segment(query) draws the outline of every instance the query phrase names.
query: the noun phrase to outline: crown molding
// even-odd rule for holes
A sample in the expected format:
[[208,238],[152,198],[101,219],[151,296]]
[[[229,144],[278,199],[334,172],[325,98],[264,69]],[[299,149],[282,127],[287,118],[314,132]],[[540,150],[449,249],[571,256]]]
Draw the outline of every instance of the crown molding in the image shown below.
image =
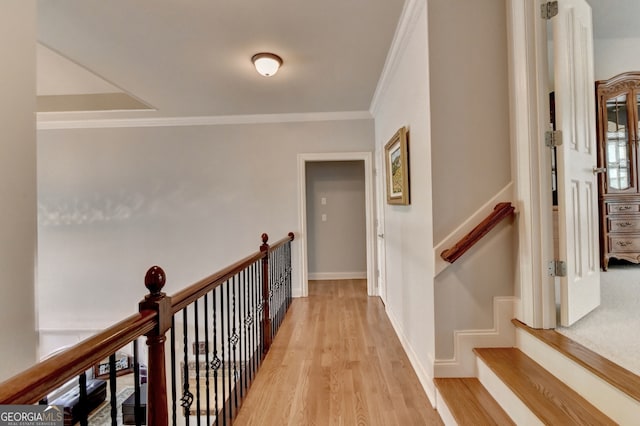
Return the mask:
[[386,60],[369,108],[371,115],[375,117],[380,107],[380,102],[390,83],[392,77],[395,72],[400,57],[404,52],[412,34],[416,23],[426,5],[426,0],[406,0],[399,21],[391,46],[388,52]]
[[275,123],[354,120],[373,119],[370,111],[339,111],[337,112],[297,113],[212,116],[172,117],[138,118],[99,119],[51,120],[46,120],[46,113],[37,113],[37,130],[65,129],[112,128],[139,127],[162,127],[185,126],[205,126],[239,124],[252,124]]

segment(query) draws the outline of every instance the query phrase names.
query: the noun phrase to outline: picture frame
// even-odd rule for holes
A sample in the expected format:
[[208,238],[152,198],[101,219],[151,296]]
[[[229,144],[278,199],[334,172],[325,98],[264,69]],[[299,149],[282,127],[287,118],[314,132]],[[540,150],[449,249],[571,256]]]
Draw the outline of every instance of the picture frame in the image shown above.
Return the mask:
[[387,203],[398,205],[410,205],[409,171],[407,131],[405,127],[401,127],[392,137],[385,146],[386,179],[387,195]]

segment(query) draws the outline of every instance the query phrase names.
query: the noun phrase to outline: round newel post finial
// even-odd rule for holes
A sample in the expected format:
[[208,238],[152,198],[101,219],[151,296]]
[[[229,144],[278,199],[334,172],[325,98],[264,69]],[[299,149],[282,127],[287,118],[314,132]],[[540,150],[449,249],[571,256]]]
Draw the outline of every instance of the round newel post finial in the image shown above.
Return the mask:
[[268,240],[268,238],[269,238],[267,233],[263,233],[261,237],[263,244],[267,244]]
[[159,295],[166,282],[166,276],[164,271],[161,267],[157,266],[152,266],[147,272],[145,276],[145,287],[149,290],[152,295]]

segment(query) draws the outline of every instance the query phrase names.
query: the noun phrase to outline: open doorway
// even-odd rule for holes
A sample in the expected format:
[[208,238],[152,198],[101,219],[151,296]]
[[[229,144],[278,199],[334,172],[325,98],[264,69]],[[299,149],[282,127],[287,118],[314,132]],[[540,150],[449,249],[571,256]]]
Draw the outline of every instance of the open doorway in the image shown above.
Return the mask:
[[366,223],[364,161],[357,161],[327,161],[309,162],[305,163],[306,187],[307,252],[308,280],[329,280],[366,279]]
[[[307,210],[307,164],[312,163],[319,163],[353,162],[360,164],[364,180],[364,232],[366,265],[367,295],[376,295],[377,293],[374,271],[375,271],[375,238],[373,196],[373,179],[372,156],[370,152],[347,152],[343,153],[298,154],[298,169],[299,207],[298,211],[300,227],[300,248],[299,265],[301,284],[301,296],[306,297],[308,294],[310,235]],[[331,200],[327,197],[323,206],[321,195],[318,200],[320,208],[315,212],[319,215],[320,225],[327,224],[333,216],[329,217],[329,208]],[[359,271],[320,271],[316,270],[311,273],[323,272],[327,273],[338,272],[351,273]],[[322,222],[322,214],[326,214],[326,221]],[[325,275],[325,277],[337,277],[337,275]]]

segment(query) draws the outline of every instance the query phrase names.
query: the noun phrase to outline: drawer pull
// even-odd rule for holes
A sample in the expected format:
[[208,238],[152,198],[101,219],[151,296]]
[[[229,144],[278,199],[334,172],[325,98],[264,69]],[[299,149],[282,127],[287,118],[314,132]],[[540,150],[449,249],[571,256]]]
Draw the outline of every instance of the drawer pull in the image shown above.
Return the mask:
[[625,206],[620,206],[616,208],[615,209],[619,211],[624,211],[631,210],[631,206],[627,205]]
[[617,222],[616,225],[620,228],[624,228],[632,226],[632,223],[627,221],[628,222]]
[[627,247],[632,245],[634,243],[631,241],[617,241],[616,244],[617,246],[622,247]]

